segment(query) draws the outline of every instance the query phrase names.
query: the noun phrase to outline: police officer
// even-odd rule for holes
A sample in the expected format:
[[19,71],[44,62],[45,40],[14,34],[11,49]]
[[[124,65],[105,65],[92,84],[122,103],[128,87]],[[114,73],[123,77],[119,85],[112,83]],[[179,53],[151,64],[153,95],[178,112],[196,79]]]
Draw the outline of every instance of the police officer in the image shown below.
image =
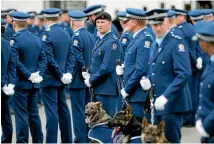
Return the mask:
[[66,9],[62,10],[61,9],[60,22],[59,24],[65,29],[66,29],[66,30],[69,34],[71,38],[73,34],[73,33],[72,29],[70,25],[70,20],[68,14],[68,10],[64,10]]
[[[10,100],[8,96],[12,95],[14,94],[14,90],[16,71],[16,66],[13,60],[13,57],[11,52],[11,48],[8,41],[2,37],[1,38],[1,90],[1,121],[2,133],[1,143],[11,143],[12,141],[12,137],[13,129],[11,117],[9,109],[9,100]],[[1,20],[1,34],[3,34],[5,29],[6,21],[2,19]]]
[[214,20],[214,16],[213,13],[214,15],[214,10],[212,9],[203,9],[201,10],[203,13],[203,20],[208,21],[213,21]]
[[6,23],[5,30],[5,31],[3,35],[4,38],[9,40],[9,39],[15,32],[13,29],[12,20],[12,16],[10,14],[15,11],[17,10],[14,9],[10,9],[6,11],[7,13],[6,20],[5,18],[7,25]]
[[189,79],[188,84],[189,85],[192,102],[192,109],[184,115],[184,121],[183,125],[188,126],[194,126],[195,119],[194,118],[195,112],[197,108],[198,101],[197,97],[199,90],[199,78],[200,70],[202,70],[203,66],[202,54],[200,49],[196,41],[193,41],[192,39],[195,34],[195,31],[192,25],[186,21],[187,13],[187,11],[186,10],[178,9],[171,9],[174,10],[176,13],[176,19],[178,27],[180,28],[183,33],[183,34],[188,45],[189,51],[190,61],[192,72],[192,77]]
[[65,88],[67,84],[71,83],[74,64],[74,59],[71,40],[69,34],[57,23],[59,18],[60,9],[56,8],[50,8],[41,11],[44,13],[44,22],[48,27],[41,36],[42,40],[42,47],[44,48],[47,58],[48,63],[47,68],[44,74],[44,79],[41,85],[41,94],[45,109],[46,117],[46,143],[57,143],[58,127],[59,122],[59,127],[61,131],[61,137],[62,143],[72,143],[71,120],[70,112],[66,101],[66,97]]
[[14,110],[16,126],[16,131],[17,143],[28,143],[29,131],[29,127],[32,137],[32,143],[43,143],[43,138],[41,122],[37,105],[37,100],[38,92],[40,87],[39,83],[42,81],[42,77],[45,70],[47,64],[45,54],[42,47],[40,38],[35,35],[31,33],[27,30],[27,20],[30,16],[26,13],[20,12],[14,12],[10,14],[13,18],[13,27],[16,33],[10,38],[10,45],[15,54],[13,56],[16,62],[17,68],[17,79],[14,96],[12,98],[12,102]]
[[28,13],[30,16],[28,20],[27,19],[28,26],[27,27],[28,31],[33,32],[31,33],[35,33],[34,25],[35,26],[34,24],[35,20],[35,18],[37,14],[36,12],[30,11],[32,12],[28,12]]
[[89,19],[87,22],[86,20],[86,28],[90,33],[94,34],[94,32],[96,28],[96,26],[94,24],[93,25]]
[[121,90],[121,94],[124,99],[127,98],[129,103],[132,107],[132,112],[137,118],[142,119],[144,115],[144,103],[146,99],[147,93],[141,88],[140,83],[142,76],[147,76],[148,69],[148,65],[150,53],[150,48],[153,41],[152,37],[148,32],[146,26],[146,12],[142,10],[133,8],[127,8],[126,10],[128,21],[126,22],[126,26],[127,30],[133,34],[133,38],[126,49],[125,54],[124,65],[124,69],[123,71],[123,66],[117,66],[116,69],[117,75],[124,75],[124,82],[125,86],[126,87]]
[[89,91],[88,87],[84,84],[84,79],[82,76],[82,68],[84,67],[89,68],[91,64],[92,54],[92,50],[95,44],[95,39],[93,35],[89,32],[88,32],[84,26],[87,16],[84,12],[77,10],[73,10],[68,12],[68,14],[70,18],[71,19],[70,24],[74,32],[74,34],[71,41],[72,43],[76,58],[75,68],[73,74],[73,78],[72,82],[69,86],[71,103],[72,109],[72,113],[74,132],[75,138],[74,142],[77,143],[86,143],[87,141],[87,127],[85,121],[85,106],[87,103],[89,95]]
[[149,20],[156,35],[156,43],[153,44],[154,52],[150,59],[149,76],[150,80],[143,78],[140,83],[143,89],[146,90],[152,87],[155,100],[155,113],[154,111],[156,123],[162,120],[165,122],[165,126],[164,130],[167,140],[171,143],[179,143],[181,138],[181,129],[183,118],[183,112],[189,111],[188,100],[183,89],[191,75],[191,70],[189,58],[189,52],[184,40],[180,37],[176,35],[172,35],[169,31],[169,25],[166,19],[168,10],[162,9],[153,9],[147,13],[149,17]]
[[196,35],[199,39],[199,42],[201,47],[204,52],[209,54],[210,58],[210,63],[208,64],[201,77],[200,90],[200,95],[199,93],[200,100],[198,109],[196,115],[196,128],[202,137],[201,142],[204,143],[214,143],[214,96],[213,98],[214,93],[213,88],[214,90],[214,32],[210,30],[214,29],[214,23],[213,21],[209,22],[205,21],[204,22],[200,22],[195,25],[196,31]]
[[[93,5],[88,7],[83,10],[83,12],[85,12],[88,16],[92,24],[96,25],[95,20],[98,14],[103,11],[103,6],[99,4],[100,5]],[[117,29],[112,23],[111,25],[111,30],[114,35],[118,38],[119,38],[119,34]],[[95,28],[94,33],[94,35],[96,39],[99,38],[99,30],[98,32],[97,28]]]
[[93,87],[94,91],[95,101],[98,101],[103,103],[103,107],[110,116],[114,116],[114,115],[116,111],[117,95],[118,95],[117,89],[116,76],[115,69],[116,65],[116,61],[119,57],[120,53],[120,45],[119,45],[117,37],[111,32],[111,15],[105,12],[100,12],[102,13],[98,14],[95,20],[98,31],[100,34],[100,36],[95,45],[92,51],[92,63],[88,74],[87,72],[83,72],[82,74],[85,80],[86,81],[84,81],[87,87]]
[[119,11],[117,14],[118,17],[120,21],[120,24],[123,30],[123,32],[120,37],[119,42],[121,45],[121,54],[120,59],[123,60],[124,60],[125,52],[127,47],[129,43],[132,39],[133,37],[132,38],[132,33],[128,32],[127,28],[126,27],[126,23],[128,19],[126,17],[126,11]]
[[44,15],[42,13],[38,13],[40,14],[37,14],[35,20],[35,24],[33,28],[34,29],[34,33],[38,35],[38,36],[42,36],[41,35],[46,28],[45,29],[44,22]]

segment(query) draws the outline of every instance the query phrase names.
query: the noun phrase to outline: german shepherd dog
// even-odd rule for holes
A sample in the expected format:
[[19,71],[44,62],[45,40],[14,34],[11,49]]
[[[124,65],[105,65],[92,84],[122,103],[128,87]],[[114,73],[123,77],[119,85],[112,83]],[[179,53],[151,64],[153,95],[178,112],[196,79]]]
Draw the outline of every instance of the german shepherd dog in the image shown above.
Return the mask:
[[88,127],[93,127],[95,125],[100,123],[107,122],[111,118],[102,107],[102,103],[100,102],[90,102],[86,105],[85,112],[86,118],[85,122],[90,126]]
[[141,135],[141,131],[142,129],[141,124],[132,114],[132,108],[129,104],[129,106],[127,106],[117,113],[115,115],[107,124],[107,126],[114,128],[112,135],[112,138],[118,134],[122,132],[123,138],[119,139],[122,140],[118,143],[128,143],[130,142],[130,138],[135,136],[139,136]]
[[144,118],[142,122],[142,130],[141,139],[142,143],[169,143],[165,136],[164,135],[164,122],[162,121],[157,125],[155,125],[149,124],[146,118]]

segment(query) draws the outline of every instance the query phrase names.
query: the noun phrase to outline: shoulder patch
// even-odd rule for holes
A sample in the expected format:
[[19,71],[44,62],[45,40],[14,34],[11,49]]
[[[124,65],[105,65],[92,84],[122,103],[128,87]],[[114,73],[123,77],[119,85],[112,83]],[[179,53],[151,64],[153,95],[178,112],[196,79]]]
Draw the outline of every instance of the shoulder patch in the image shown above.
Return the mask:
[[182,28],[184,27],[181,25],[177,27]]
[[123,38],[122,41],[123,44],[126,44],[127,42],[127,38]]
[[10,41],[10,46],[13,46],[15,41],[13,39],[11,40]]
[[149,42],[151,41],[145,41],[144,47],[146,48],[150,48],[151,43]]
[[47,37],[47,35],[45,33],[42,37],[42,41],[46,41]]
[[79,41],[76,39],[75,39],[73,43],[74,46],[78,46]]
[[185,52],[185,49],[183,44],[179,44],[178,46],[179,50],[179,52]]
[[116,43],[113,43],[112,48],[111,49],[115,51],[116,51],[117,47],[118,47]]
[[50,31],[50,28],[46,28],[45,31]]

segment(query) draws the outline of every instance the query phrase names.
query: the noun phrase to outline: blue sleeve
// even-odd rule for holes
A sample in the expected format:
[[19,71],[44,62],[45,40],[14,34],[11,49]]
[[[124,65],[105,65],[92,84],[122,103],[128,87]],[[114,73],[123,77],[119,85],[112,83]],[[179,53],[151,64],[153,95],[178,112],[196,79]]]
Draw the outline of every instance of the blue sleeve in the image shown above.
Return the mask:
[[[100,80],[104,78],[109,74],[115,71],[116,63],[116,61],[119,56],[119,52],[120,46],[118,42],[116,41],[112,41],[107,44],[104,44],[109,47],[105,49],[105,52],[103,60],[99,70],[94,74],[91,75],[89,80],[92,85]],[[115,48],[116,46],[116,50]]]
[[15,51],[11,50],[10,58],[9,59],[7,71],[8,77],[8,83],[10,84],[14,84],[15,86],[16,82],[16,62],[14,58],[14,52]]
[[136,60],[135,69],[132,75],[129,79],[126,85],[125,86],[125,92],[129,94],[135,90],[140,83],[142,76],[146,76],[148,71],[148,65],[150,54],[150,50],[152,42],[152,40],[147,38],[146,38],[142,40],[142,41],[139,45],[137,49],[137,55]]
[[51,66],[57,75],[57,76],[60,80],[62,78],[63,74],[62,70],[60,68],[54,58],[54,56],[52,48],[52,42],[50,36],[49,37],[48,33],[44,33],[41,35],[42,39],[42,46],[44,49],[46,56],[48,64],[49,65]]
[[117,29],[113,23],[111,26],[112,33],[118,38],[119,38],[119,34]]
[[207,133],[211,136],[214,136],[214,110],[212,110],[212,112],[204,119],[203,123],[203,127]]
[[81,67],[85,66],[85,64],[83,56],[84,48],[78,36],[74,36],[72,39],[72,43],[73,49],[75,53],[75,57],[77,61],[77,64],[81,66]]
[[174,98],[173,96],[177,95],[184,87],[188,79],[191,75],[191,70],[189,58],[189,54],[188,49],[183,40],[182,40],[178,42],[176,48],[172,50],[173,66],[175,75],[175,79],[174,80],[167,88],[163,94],[168,100],[173,100]]
[[37,62],[37,69],[36,67],[37,71],[41,71],[39,73],[40,77],[41,75],[42,77],[46,69],[47,63],[47,61],[45,53],[43,47],[41,47],[41,48]]
[[70,41],[70,46],[68,51],[66,63],[66,73],[71,73],[72,75],[75,65],[75,61],[76,61],[73,48],[72,44]]

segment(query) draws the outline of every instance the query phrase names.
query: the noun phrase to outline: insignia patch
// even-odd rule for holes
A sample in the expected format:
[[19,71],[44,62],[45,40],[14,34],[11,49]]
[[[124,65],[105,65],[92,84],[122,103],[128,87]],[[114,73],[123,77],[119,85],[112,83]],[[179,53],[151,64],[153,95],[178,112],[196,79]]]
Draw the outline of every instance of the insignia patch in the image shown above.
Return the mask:
[[116,42],[114,45],[113,43],[112,50],[116,51],[117,46]]
[[184,45],[183,44],[179,44],[178,46],[179,50],[179,52],[185,52]]
[[123,38],[122,41],[123,44],[126,44],[127,40],[126,38]]
[[47,37],[46,35],[43,35],[42,38],[43,41],[45,41]]
[[144,47],[149,48],[150,48],[150,41],[145,41],[145,43]]
[[74,40],[74,41],[73,45],[76,46],[78,46],[78,40]]
[[13,46],[14,42],[14,40],[10,40],[10,46]]

